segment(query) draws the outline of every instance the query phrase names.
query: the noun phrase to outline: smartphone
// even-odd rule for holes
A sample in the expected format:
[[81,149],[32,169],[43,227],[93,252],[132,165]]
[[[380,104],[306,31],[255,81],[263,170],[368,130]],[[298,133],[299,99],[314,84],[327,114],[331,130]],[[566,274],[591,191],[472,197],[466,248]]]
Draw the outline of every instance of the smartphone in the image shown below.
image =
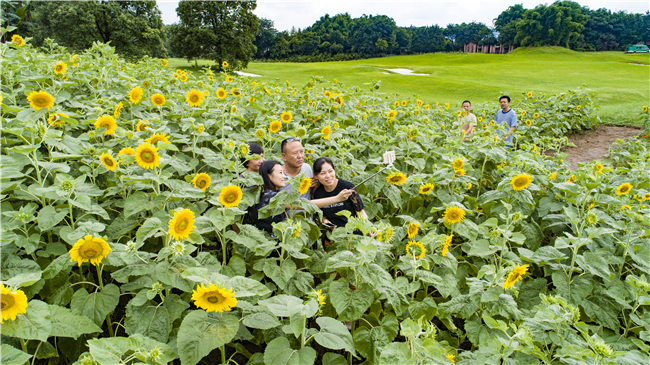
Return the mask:
[[323,225],[329,228],[333,229],[337,227],[337,226],[334,225],[334,224],[326,222],[323,222]]

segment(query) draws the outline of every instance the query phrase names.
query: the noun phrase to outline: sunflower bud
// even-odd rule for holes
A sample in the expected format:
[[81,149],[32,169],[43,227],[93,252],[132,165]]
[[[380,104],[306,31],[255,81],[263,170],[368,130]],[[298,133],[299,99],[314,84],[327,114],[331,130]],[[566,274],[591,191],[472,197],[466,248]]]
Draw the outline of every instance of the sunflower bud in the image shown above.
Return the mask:
[[607,344],[599,337],[595,337],[594,340],[593,347],[594,351],[598,355],[605,358],[609,358],[613,357],[614,353],[612,347]]

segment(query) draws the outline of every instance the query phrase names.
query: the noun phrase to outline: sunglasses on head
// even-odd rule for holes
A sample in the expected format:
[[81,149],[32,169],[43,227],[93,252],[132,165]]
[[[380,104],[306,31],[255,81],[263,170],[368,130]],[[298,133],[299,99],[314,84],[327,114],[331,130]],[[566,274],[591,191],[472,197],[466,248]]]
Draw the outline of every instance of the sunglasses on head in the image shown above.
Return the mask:
[[299,137],[295,137],[293,138],[289,138],[284,140],[285,143],[287,143],[295,141],[300,141],[300,138]]

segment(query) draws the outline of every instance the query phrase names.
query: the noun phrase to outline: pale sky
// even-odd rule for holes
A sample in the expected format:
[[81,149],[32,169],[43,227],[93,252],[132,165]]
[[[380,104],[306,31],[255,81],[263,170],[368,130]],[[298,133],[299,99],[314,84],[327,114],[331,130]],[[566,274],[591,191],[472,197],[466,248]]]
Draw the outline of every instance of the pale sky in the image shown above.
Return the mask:
[[[540,4],[551,4],[555,1],[542,2],[538,1],[467,0],[451,1],[430,0],[426,1],[387,1],[349,0],[345,1],[337,0],[322,0],[302,1],[286,0],[282,1],[272,0],[258,0],[255,14],[260,17],[273,20],[276,30],[289,30],[293,27],[303,29],[310,26],[322,16],[327,14],[331,16],[348,12],[354,19],[364,14],[371,15],[386,15],[394,20],[398,26],[406,27],[411,25],[418,26],[432,25],[436,24],[442,27],[452,24],[468,23],[475,21],[484,23],[492,27],[493,20],[503,11],[513,4],[522,4],[528,10]],[[601,1],[597,0],[579,0],[578,3],[593,10],[605,7],[612,11],[625,11],[629,13],[644,13],[650,9],[650,3],[646,0]],[[172,24],[179,21],[175,11],[179,1],[169,0],[156,0],[161,11],[164,24]]]

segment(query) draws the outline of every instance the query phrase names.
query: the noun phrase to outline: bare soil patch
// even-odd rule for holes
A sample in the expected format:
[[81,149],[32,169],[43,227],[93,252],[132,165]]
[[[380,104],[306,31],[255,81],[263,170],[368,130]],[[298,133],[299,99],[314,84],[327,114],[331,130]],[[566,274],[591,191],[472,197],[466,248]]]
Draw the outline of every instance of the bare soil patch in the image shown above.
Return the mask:
[[570,163],[570,169],[577,170],[577,162],[587,162],[595,160],[604,160],[607,156],[607,149],[611,147],[616,140],[636,136],[642,133],[641,129],[630,127],[626,127],[602,125],[593,130],[586,131],[582,133],[575,133],[568,136],[570,142],[577,147],[565,147],[560,150],[568,154],[565,161]]

